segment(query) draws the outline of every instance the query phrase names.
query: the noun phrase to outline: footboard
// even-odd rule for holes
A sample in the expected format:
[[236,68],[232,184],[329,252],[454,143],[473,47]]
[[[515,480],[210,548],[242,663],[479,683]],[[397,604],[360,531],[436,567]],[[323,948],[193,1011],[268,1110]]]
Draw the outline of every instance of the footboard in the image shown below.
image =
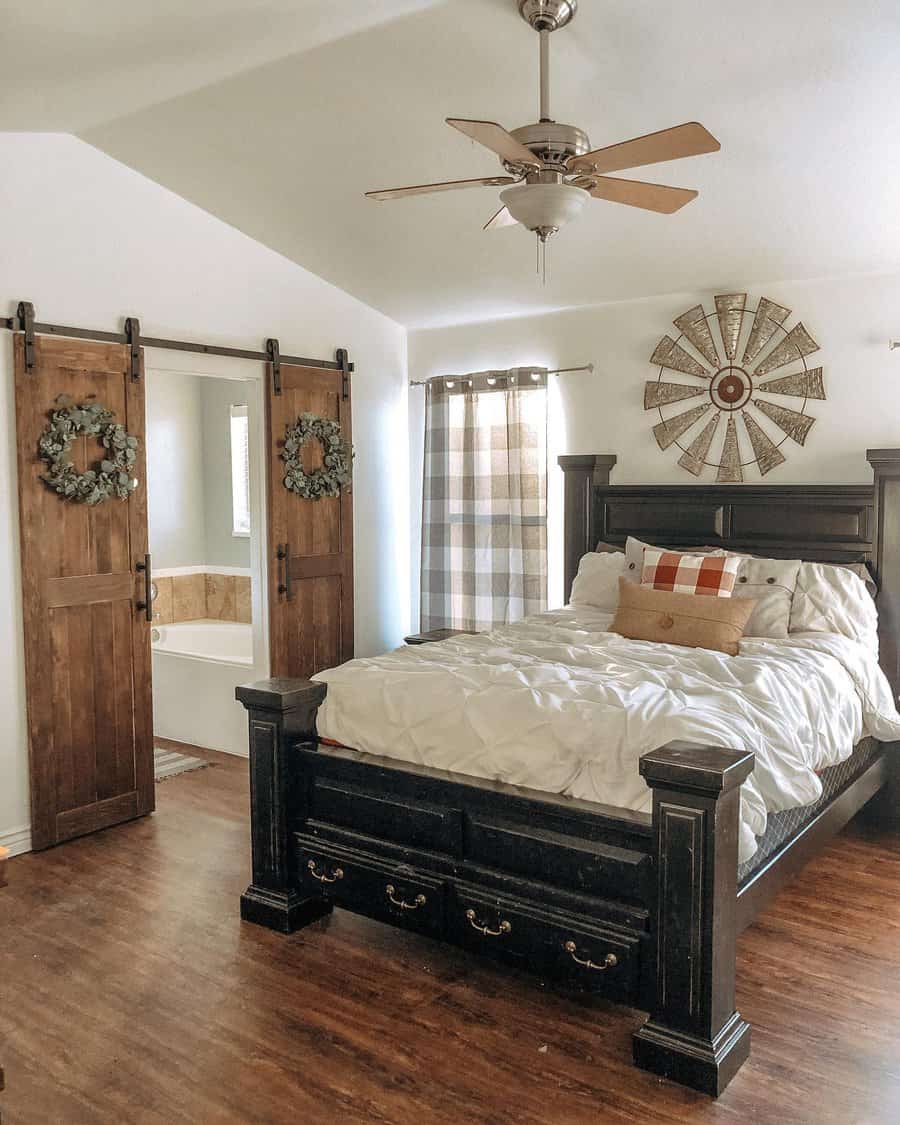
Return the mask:
[[644,757],[639,768],[654,792],[653,816],[319,744],[314,720],[327,688],[309,681],[271,680],[238,688],[236,697],[249,709],[253,880],[240,900],[243,918],[287,933],[320,917],[337,905],[504,961],[576,988],[650,1011],[650,1019],[635,1036],[635,1060],[644,1067],[715,1095],[722,1090],[749,1050],[749,1028],[734,1010],[735,911],[739,786],[752,768],[752,755],[673,744]]

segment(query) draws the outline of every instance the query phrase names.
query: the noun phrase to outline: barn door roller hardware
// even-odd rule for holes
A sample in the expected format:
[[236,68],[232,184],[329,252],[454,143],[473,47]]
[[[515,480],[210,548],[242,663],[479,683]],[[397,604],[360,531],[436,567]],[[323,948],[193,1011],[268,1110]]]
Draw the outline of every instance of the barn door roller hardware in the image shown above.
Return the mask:
[[280,396],[282,392],[280,347],[278,340],[273,338],[268,338],[266,342],[266,353],[268,361],[271,365],[272,385],[273,393]]
[[353,369],[353,365],[349,362],[347,349],[340,348],[336,350],[336,361],[340,368],[342,375],[342,399],[345,400],[349,398],[349,374]]
[[[116,332],[80,328],[36,321],[33,304],[22,300],[18,305],[16,316],[0,318],[0,329],[25,333],[25,367],[30,371],[36,362],[35,349],[35,336],[43,335],[131,345],[126,322],[126,331]],[[273,362],[267,346],[265,351],[235,348],[163,338],[141,337],[138,318],[128,318],[134,321],[138,351],[142,347],[248,360],[260,362]],[[279,364],[334,371],[344,371],[340,362],[314,359],[304,357],[279,355]],[[348,372],[353,370],[353,363],[347,365]]]
[[34,307],[31,302],[22,301],[18,303],[17,313],[18,329],[24,333],[24,358],[26,371],[31,371],[35,364],[35,338]]
[[141,376],[141,348],[140,323],[137,318],[130,317],[125,319],[125,335],[129,350],[129,367],[130,377],[133,382],[139,381]]

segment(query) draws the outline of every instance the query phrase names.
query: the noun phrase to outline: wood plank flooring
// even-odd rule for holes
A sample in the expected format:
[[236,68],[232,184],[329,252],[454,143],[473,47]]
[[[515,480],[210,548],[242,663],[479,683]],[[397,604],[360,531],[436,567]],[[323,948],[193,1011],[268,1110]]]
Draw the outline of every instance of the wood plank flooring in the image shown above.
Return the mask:
[[238,922],[238,898],[249,873],[246,762],[204,752],[215,767],[169,779],[159,789],[156,815],[8,863],[9,886],[0,894],[0,1055],[8,1087],[0,1097],[3,1125],[44,1125],[388,1122],[419,1125],[680,1122],[876,1125],[900,1121],[900,852],[898,840],[854,824],[795,881],[739,942],[738,1004],[753,1027],[752,1057],[718,1103],[639,1071],[630,1062],[630,1036],[643,1017],[635,1011],[564,997],[527,977],[484,965],[429,941],[340,912],[288,938]]

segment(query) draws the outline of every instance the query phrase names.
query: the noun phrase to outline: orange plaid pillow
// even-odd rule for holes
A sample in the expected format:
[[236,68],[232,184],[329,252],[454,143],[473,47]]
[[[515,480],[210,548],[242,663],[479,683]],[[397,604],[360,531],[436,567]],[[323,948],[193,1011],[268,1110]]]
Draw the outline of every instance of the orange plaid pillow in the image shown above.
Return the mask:
[[644,552],[641,585],[659,590],[683,594],[707,595],[718,597],[730,597],[733,592],[742,560],[740,556],[718,555],[696,555],[646,548]]

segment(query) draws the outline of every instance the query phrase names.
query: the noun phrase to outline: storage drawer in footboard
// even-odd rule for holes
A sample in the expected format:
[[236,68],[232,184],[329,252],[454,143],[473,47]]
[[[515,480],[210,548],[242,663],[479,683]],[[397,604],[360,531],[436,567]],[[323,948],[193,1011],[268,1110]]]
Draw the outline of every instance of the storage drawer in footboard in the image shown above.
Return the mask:
[[298,845],[297,855],[300,883],[308,893],[324,896],[338,906],[436,937],[443,936],[445,887],[441,880],[417,872],[405,864],[383,864],[345,855],[341,851],[301,841]]
[[447,893],[447,937],[461,946],[494,956],[533,973],[563,981],[575,987],[634,1004],[638,998],[641,940],[638,936],[586,925],[583,919],[569,919],[566,915],[542,911],[537,905],[518,903],[458,884]]
[[652,883],[651,877],[652,863],[650,855],[646,853],[493,817],[470,816],[466,822],[465,857],[479,864],[522,875],[555,887],[629,903],[648,904]]
[[413,802],[380,790],[376,791],[329,777],[316,776],[312,787],[310,823],[326,829],[330,825],[349,828],[368,835],[419,848],[455,855],[460,853],[462,833],[462,814],[460,810],[420,800]]

